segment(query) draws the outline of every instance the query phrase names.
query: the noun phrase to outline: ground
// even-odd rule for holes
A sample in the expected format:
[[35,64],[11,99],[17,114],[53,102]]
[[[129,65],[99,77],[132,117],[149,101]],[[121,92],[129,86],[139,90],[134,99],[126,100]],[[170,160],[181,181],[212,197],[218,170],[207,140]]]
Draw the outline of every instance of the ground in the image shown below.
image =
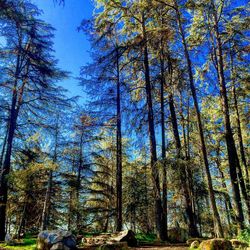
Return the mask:
[[134,248],[134,250],[188,250],[188,247],[180,246],[173,246],[163,247],[165,246],[157,247],[152,247],[148,246],[150,247],[145,246],[145,247]]

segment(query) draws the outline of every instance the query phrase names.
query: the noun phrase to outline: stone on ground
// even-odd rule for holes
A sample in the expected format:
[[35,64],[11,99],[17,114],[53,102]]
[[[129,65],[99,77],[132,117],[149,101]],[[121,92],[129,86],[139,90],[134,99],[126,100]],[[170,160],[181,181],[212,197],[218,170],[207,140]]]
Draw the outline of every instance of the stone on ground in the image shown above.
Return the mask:
[[230,242],[231,242],[233,247],[235,248],[246,249],[248,246],[248,244],[237,239],[231,239]]
[[190,246],[190,248],[197,249],[199,248],[200,242],[196,240],[197,241],[193,241]]
[[220,238],[216,238],[214,239],[206,240],[201,243],[199,249],[202,250],[233,250],[232,243],[228,240]]
[[189,247],[192,243],[192,242],[197,241],[200,243],[208,238],[191,238],[187,240],[186,243]]
[[137,240],[135,236],[135,233],[131,230],[120,231],[117,235],[111,237],[110,240],[116,242],[127,242],[128,246],[133,247],[137,246]]
[[56,230],[52,231],[43,231],[39,233],[37,241],[37,249],[40,250],[72,250],[76,249],[76,240],[74,236],[71,232],[62,230]]
[[95,246],[107,245],[111,247],[111,245],[114,245],[118,247],[119,243],[118,246],[116,243],[122,242],[126,242],[127,245],[131,247],[133,247],[137,246],[137,240],[135,236],[135,233],[131,230],[125,230],[127,231],[122,231],[118,233],[110,234],[101,234],[94,237],[87,238],[83,238],[82,241],[82,243],[86,246],[92,247]]

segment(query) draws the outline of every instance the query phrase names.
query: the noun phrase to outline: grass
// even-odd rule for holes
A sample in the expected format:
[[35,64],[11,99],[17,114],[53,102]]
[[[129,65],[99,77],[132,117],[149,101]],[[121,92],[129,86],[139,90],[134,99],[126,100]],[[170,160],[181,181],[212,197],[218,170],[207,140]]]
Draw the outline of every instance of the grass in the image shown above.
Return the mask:
[[6,245],[5,243],[1,243],[0,245],[0,249],[17,250],[35,250],[36,248],[36,238],[24,238],[22,242],[18,243],[16,244],[18,245],[12,246]]
[[151,233],[151,234],[138,233],[137,235],[136,233],[136,238],[140,244],[140,242],[147,243],[151,243],[155,242],[157,238],[156,234]]

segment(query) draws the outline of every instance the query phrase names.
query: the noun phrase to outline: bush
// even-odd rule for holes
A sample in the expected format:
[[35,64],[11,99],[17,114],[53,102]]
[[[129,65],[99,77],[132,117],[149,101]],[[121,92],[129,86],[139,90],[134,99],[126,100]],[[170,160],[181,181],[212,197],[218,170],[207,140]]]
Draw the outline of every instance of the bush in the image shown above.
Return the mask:
[[136,240],[137,238],[138,242],[153,243],[157,238],[156,234],[150,233],[152,234],[137,233],[136,236]]
[[242,230],[240,234],[237,238],[242,241],[246,242],[246,243],[250,244],[250,227],[249,227],[246,229]]

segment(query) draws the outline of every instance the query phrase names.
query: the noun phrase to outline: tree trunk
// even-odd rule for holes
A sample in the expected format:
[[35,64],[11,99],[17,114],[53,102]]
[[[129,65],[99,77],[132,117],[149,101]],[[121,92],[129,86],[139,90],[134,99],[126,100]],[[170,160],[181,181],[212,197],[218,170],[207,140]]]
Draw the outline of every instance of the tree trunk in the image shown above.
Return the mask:
[[9,124],[7,123],[5,136],[3,141],[1,153],[0,160],[0,179],[2,174],[2,169],[4,154],[5,154],[7,141],[8,131]]
[[236,91],[235,85],[233,85],[233,89],[234,107],[236,112],[237,128],[237,133],[240,150],[241,158],[243,164],[245,169],[245,173],[247,186],[249,186],[249,175],[247,163],[245,153],[243,142],[241,127],[241,121],[238,107],[238,103]]
[[121,106],[120,85],[121,85],[120,81],[120,77],[119,56],[120,58],[119,51],[119,47],[117,47],[116,50],[116,61],[117,81],[117,92],[116,101],[117,115],[116,113],[117,121],[117,133],[116,138],[117,142],[116,145],[117,149],[116,154],[116,193],[117,197],[116,204],[116,214],[117,212],[116,221],[116,231],[122,231],[122,144],[121,123]]
[[[189,222],[188,224],[189,228],[189,233],[191,237],[198,237],[199,235],[196,223],[195,222],[195,215],[193,212],[192,205],[192,201],[190,195],[190,191],[187,182],[188,179],[185,167],[183,164],[180,164],[180,177],[183,189],[183,192],[185,200],[186,212]],[[177,118],[175,109],[173,96],[171,90],[168,95],[168,101],[170,113],[172,128],[174,137],[175,145],[177,152],[177,159],[181,159],[181,142],[179,134]],[[172,85],[172,65],[170,57],[168,60],[168,69],[170,77],[169,76],[170,85]]]
[[[51,201],[53,189],[53,171],[51,170],[49,170],[48,181],[46,192],[43,209],[42,213],[41,230],[47,230],[50,223],[51,205]],[[57,152],[58,144],[59,126],[59,120],[58,122],[59,117],[57,115],[57,118],[55,130],[55,146],[54,150],[53,163],[56,163],[57,161]]]
[[225,129],[225,136],[226,140],[227,150],[229,165],[229,169],[232,187],[234,200],[237,211],[237,222],[239,230],[244,228],[244,218],[242,206],[241,201],[239,186],[239,182],[237,176],[237,170],[239,170],[239,164],[238,157],[232,132],[230,119],[228,102],[226,86],[224,71],[224,65],[223,58],[222,45],[218,26],[218,22],[217,11],[215,8],[213,1],[211,1],[213,9],[214,24],[216,43],[217,41],[217,47],[218,69],[219,82],[220,88],[221,104],[223,112]]
[[[250,211],[250,200],[249,193],[250,189],[249,182],[249,176],[247,163],[245,153],[243,142],[241,127],[241,122],[239,110],[238,105],[238,101],[237,96],[235,83],[234,68],[234,64],[232,52],[230,52],[231,66],[231,77],[233,84],[233,99],[234,107],[236,114],[237,134],[240,152],[242,163],[244,167],[245,173],[246,186],[245,184],[241,168],[239,162],[239,168],[238,173],[240,181],[242,192],[244,198],[247,203],[248,210]],[[250,219],[250,213],[249,215],[249,221]]]
[[227,215],[228,216],[228,220],[229,228],[231,225],[230,221],[232,220],[232,223],[235,224],[236,222],[236,220],[232,204],[231,203],[231,202],[228,189],[227,188],[225,177],[222,168],[221,170],[220,155],[220,145],[219,142],[216,151],[216,160],[215,160],[218,170],[220,174],[222,188],[224,189],[224,195],[225,203],[228,208],[229,212]]
[[46,192],[44,203],[42,215],[41,228],[42,231],[48,229],[49,221],[49,212],[48,212],[50,204],[49,204],[51,200],[52,188],[53,176],[53,172],[51,169],[49,172],[48,182]]
[[[165,82],[165,77],[164,75],[165,71],[164,58],[163,47],[161,49],[161,90],[160,94],[161,112],[161,129],[162,149],[162,196],[162,203],[163,211],[166,222],[166,234],[167,232],[167,185],[167,179],[166,160],[166,151],[165,132],[165,116],[164,97],[164,87],[166,83]],[[161,42],[161,46],[163,46],[163,42],[162,40]]]
[[190,87],[194,103],[199,132],[199,134],[201,145],[201,149],[203,157],[208,185],[209,197],[210,197],[211,205],[213,213],[213,218],[215,234],[220,238],[224,236],[219,214],[218,211],[215,198],[212,181],[211,175],[210,173],[206,147],[201,118],[200,111],[197,98],[196,91],[193,78],[192,65],[186,41],[184,30],[182,24],[182,20],[181,15],[179,11],[179,7],[176,0],[175,1],[175,8],[177,16],[177,20],[182,40],[182,42],[184,49],[185,56],[187,63],[189,79]]
[[[14,136],[16,128],[18,114],[21,103],[17,107],[18,101],[18,91],[17,87],[18,83],[18,77],[20,73],[20,53],[18,53],[17,58],[15,75],[15,79],[12,94],[12,98],[10,111],[8,123],[9,125],[8,129],[6,150],[3,162],[1,178],[0,183],[0,237],[0,241],[3,241],[5,238],[6,228],[5,230],[6,216],[6,211],[8,195],[8,176],[10,171],[11,163],[12,148],[13,144]],[[22,95],[22,92],[19,94]]]
[[[180,164],[180,176],[181,182],[183,186],[183,190],[186,206],[186,213],[188,217],[189,223],[189,233],[191,237],[198,237],[199,235],[196,223],[195,222],[195,215],[193,211],[192,205],[192,201],[190,195],[190,191],[187,183],[188,177],[185,168],[184,164]],[[169,106],[171,118],[172,127],[175,141],[175,144],[177,152],[177,159],[181,159],[181,143],[178,128],[177,118],[176,115],[172,93],[169,93]]]
[[149,140],[150,144],[150,158],[151,164],[152,178],[154,194],[155,205],[156,221],[156,225],[157,233],[158,237],[162,240],[166,240],[167,236],[167,231],[165,215],[163,211],[161,196],[160,184],[159,177],[159,172],[157,166],[157,156],[156,145],[155,130],[154,121],[153,108],[151,88],[150,73],[149,67],[148,52],[146,32],[145,22],[144,18],[144,14],[142,14],[142,32],[144,44],[143,48],[143,52],[144,58],[143,58],[145,78],[146,97],[148,117]]
[[81,217],[80,204],[80,200],[81,182],[83,166],[83,147],[84,131],[82,126],[81,128],[81,133],[79,149],[79,159],[77,173],[77,178],[76,195],[77,208],[76,217],[76,221],[77,231],[79,232],[81,228],[81,222],[82,224]]

